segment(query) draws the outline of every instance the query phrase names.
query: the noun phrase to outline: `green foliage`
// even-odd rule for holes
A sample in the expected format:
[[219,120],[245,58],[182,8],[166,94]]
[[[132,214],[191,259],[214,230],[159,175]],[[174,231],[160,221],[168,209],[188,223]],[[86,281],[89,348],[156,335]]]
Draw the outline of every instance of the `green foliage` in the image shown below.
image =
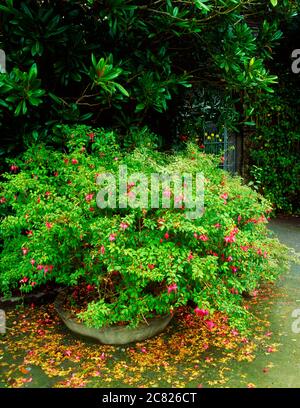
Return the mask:
[[298,16],[292,25],[288,25],[283,28],[285,39],[281,46],[277,48],[273,56],[272,70],[277,73],[280,81],[273,94],[251,93],[246,94],[244,101],[245,112],[248,116],[246,120],[251,121],[255,125],[248,142],[249,146],[250,160],[249,172],[259,191],[269,198],[279,211],[289,213],[300,213],[299,203],[300,191],[300,166],[299,162],[300,148],[300,120],[299,116],[300,92],[300,76],[293,73],[291,67],[291,52],[298,47],[300,39],[299,31],[300,21]]
[[[256,88],[272,92],[271,85],[277,82],[277,77],[274,75],[270,75],[264,66],[264,60],[262,57],[262,52],[264,49],[260,41],[257,41],[251,29],[245,22],[232,27],[224,33],[223,48],[222,52],[218,53],[215,57],[217,63],[226,73],[226,79],[233,89],[239,90],[244,89],[250,89],[252,90]],[[271,28],[277,27],[276,23],[271,26],[266,23],[262,25],[260,35],[264,36],[266,31]],[[279,39],[281,35],[280,31],[276,31],[271,39],[273,43]]]
[[34,107],[38,106],[43,102],[42,97],[46,94],[44,90],[40,89],[41,85],[41,81],[37,77],[37,67],[34,63],[27,74],[27,72],[22,72],[16,67],[9,75],[1,74],[0,81],[0,94],[2,97],[0,100],[0,105],[10,111],[13,111],[15,116],[25,115],[28,111],[28,106],[32,106]]
[[[97,126],[122,127],[125,135],[132,125],[153,125],[153,117],[157,118],[158,129],[173,98],[175,102],[185,86],[189,87],[193,84],[216,82],[226,89],[226,95],[248,89],[270,91],[277,78],[267,70],[266,63],[280,37],[279,23],[289,18],[297,8],[294,2],[286,0],[278,2],[250,2],[242,0],[226,0],[221,2],[192,0],[184,1],[132,1],[116,0],[72,1],[54,0],[50,1],[26,0],[21,2],[6,0],[0,6],[0,47],[6,51],[8,76],[1,75],[1,100],[0,124],[4,137],[0,153],[4,154],[35,142],[52,142],[52,126],[63,123],[75,124],[79,122],[90,123]],[[253,20],[257,27],[256,31],[252,29]],[[171,113],[167,122],[172,120]]]
[[[59,152],[43,145],[33,146],[14,162],[9,161],[11,172],[4,175],[6,180],[0,184],[0,204],[5,214],[0,225],[3,248],[0,258],[0,289],[5,293],[18,289],[26,293],[49,281],[73,287],[79,284],[97,289],[99,299],[89,304],[81,316],[87,323],[98,327],[124,322],[134,325],[157,314],[164,314],[190,303],[197,313],[212,314],[216,309],[227,313],[233,323],[243,330],[248,313],[242,305],[242,294],[254,290],[263,280],[272,280],[281,272],[286,256],[284,248],[274,239],[269,238],[265,219],[271,208],[269,202],[235,178],[218,168],[219,159],[200,152],[195,145],[188,145],[186,151],[174,156],[159,153],[144,147],[125,154],[119,152],[115,134],[99,129],[92,130],[82,126],[77,128],[61,128],[67,150]],[[100,187],[96,181],[99,174],[113,173],[118,178],[120,164],[127,166],[128,174],[126,189],[128,197],[138,193],[138,185],[129,181],[131,174],[141,172],[149,178],[153,173],[174,174],[194,174],[203,172],[205,177],[205,210],[204,215],[193,220],[187,217],[184,207],[174,208],[178,193],[170,191],[171,208],[130,208],[101,208],[95,203]],[[117,205],[121,199],[117,193]]]
[[295,106],[289,106],[285,97],[276,95],[268,98],[262,96],[258,97],[258,102],[260,109],[260,115],[254,118],[256,126],[256,133],[252,135],[250,147],[250,156],[251,164],[250,173],[259,191],[271,200],[279,211],[287,213],[296,213],[300,211],[299,203],[300,189],[300,165],[299,161],[300,145],[299,120],[295,113]]

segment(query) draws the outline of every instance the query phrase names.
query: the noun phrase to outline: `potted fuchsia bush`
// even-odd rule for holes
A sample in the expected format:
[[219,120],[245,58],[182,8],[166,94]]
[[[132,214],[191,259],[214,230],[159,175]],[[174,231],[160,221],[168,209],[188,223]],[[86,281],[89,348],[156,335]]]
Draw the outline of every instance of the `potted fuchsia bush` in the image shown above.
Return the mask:
[[[251,293],[264,281],[273,281],[284,266],[285,250],[276,239],[270,239],[265,220],[271,210],[270,203],[242,183],[240,178],[231,176],[218,167],[219,159],[206,155],[190,144],[184,153],[174,155],[166,155],[142,147],[128,154],[120,152],[113,133],[80,126],[73,129],[63,128],[68,150],[59,152],[43,145],[32,147],[17,160],[8,163],[9,168],[0,187],[0,201],[3,215],[0,228],[3,247],[0,259],[0,291],[8,296],[13,291],[30,292],[49,282],[54,282],[64,288],[56,303],[59,313],[72,330],[76,331],[76,324],[86,329],[85,336],[97,332],[103,334],[108,327],[118,331],[117,338],[97,337],[102,342],[126,342],[143,338],[138,329],[147,328],[143,337],[149,337],[165,327],[178,307],[187,305],[209,325],[215,311],[221,311],[227,314],[233,326],[243,331],[247,328],[249,313],[243,306],[243,292]],[[113,195],[109,189],[107,195],[99,194],[99,176],[109,174],[118,177],[121,166],[126,166],[127,173],[125,197],[138,197],[138,183],[130,181],[130,174],[141,172],[149,178],[153,174],[204,173],[204,212],[198,218],[190,218],[184,205],[174,208],[178,198],[172,188],[163,189],[161,197],[170,198],[171,208],[120,208],[118,188],[116,185],[116,208],[101,208],[101,200],[111,200]],[[155,319],[159,322],[157,330],[148,328]],[[126,337],[130,331],[139,335]]]

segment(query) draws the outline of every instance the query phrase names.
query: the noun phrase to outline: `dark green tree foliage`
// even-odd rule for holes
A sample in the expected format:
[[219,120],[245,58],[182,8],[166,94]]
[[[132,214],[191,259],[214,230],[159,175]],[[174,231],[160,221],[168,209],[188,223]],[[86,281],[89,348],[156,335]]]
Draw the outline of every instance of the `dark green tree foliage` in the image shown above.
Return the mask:
[[265,62],[271,57],[272,49],[281,36],[278,26],[279,22],[290,17],[295,10],[297,2],[286,0],[276,1],[226,0],[222,1],[202,0],[173,1],[169,0],[88,0],[84,1],[46,0],[27,0],[21,1],[5,0],[0,6],[0,47],[7,53],[7,74],[0,74],[0,98],[1,154],[20,150],[24,144],[45,140],[52,143],[57,141],[50,139],[50,131],[55,124],[85,122],[96,126],[119,127],[126,131],[140,125],[151,124],[154,131],[158,130],[167,137],[178,100],[185,87],[200,83],[215,82],[229,94],[233,91],[236,95],[247,90],[269,92],[277,78],[267,70]]
[[290,24],[282,24],[283,38],[279,47],[275,50],[273,60],[269,62],[270,69],[278,75],[279,81],[278,85],[274,88],[275,92],[267,95],[262,93],[257,94],[252,98],[251,103],[254,108],[252,119],[255,123],[250,141],[250,173],[258,189],[272,201],[280,211],[300,213],[300,74],[292,72],[292,51],[300,48],[300,19],[298,15]]

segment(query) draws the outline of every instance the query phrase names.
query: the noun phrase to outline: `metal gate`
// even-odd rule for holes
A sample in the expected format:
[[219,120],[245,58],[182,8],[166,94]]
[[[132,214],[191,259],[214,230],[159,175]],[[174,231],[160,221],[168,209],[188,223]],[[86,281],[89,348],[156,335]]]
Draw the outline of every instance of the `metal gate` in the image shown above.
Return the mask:
[[224,160],[219,166],[232,173],[237,173],[237,139],[236,135],[228,131],[224,125],[225,119],[224,115],[226,102],[223,94],[219,90],[208,88],[199,87],[186,91],[183,97],[183,102],[178,113],[177,135],[187,135],[189,140],[195,140],[205,147],[205,152],[210,154],[223,155]]
[[229,135],[226,128],[223,128],[222,132],[219,132],[214,124],[210,123],[206,125],[206,130],[204,134],[204,142],[205,152],[209,154],[213,154],[218,155],[223,154],[223,159],[220,165],[223,169],[231,173],[235,173],[237,171],[236,154],[236,135]]

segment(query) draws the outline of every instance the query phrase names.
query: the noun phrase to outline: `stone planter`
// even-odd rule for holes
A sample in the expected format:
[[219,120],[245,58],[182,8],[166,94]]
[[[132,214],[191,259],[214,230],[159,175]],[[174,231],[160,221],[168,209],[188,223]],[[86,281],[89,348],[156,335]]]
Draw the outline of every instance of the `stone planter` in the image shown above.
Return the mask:
[[67,294],[64,290],[56,297],[54,304],[56,310],[60,317],[68,328],[73,332],[82,336],[97,340],[101,343],[106,344],[118,345],[145,340],[156,335],[164,330],[172,318],[172,316],[168,315],[152,319],[147,324],[145,323],[141,324],[135,328],[131,328],[124,326],[116,326],[98,329],[87,327],[85,324],[77,322],[75,318],[64,307]]

